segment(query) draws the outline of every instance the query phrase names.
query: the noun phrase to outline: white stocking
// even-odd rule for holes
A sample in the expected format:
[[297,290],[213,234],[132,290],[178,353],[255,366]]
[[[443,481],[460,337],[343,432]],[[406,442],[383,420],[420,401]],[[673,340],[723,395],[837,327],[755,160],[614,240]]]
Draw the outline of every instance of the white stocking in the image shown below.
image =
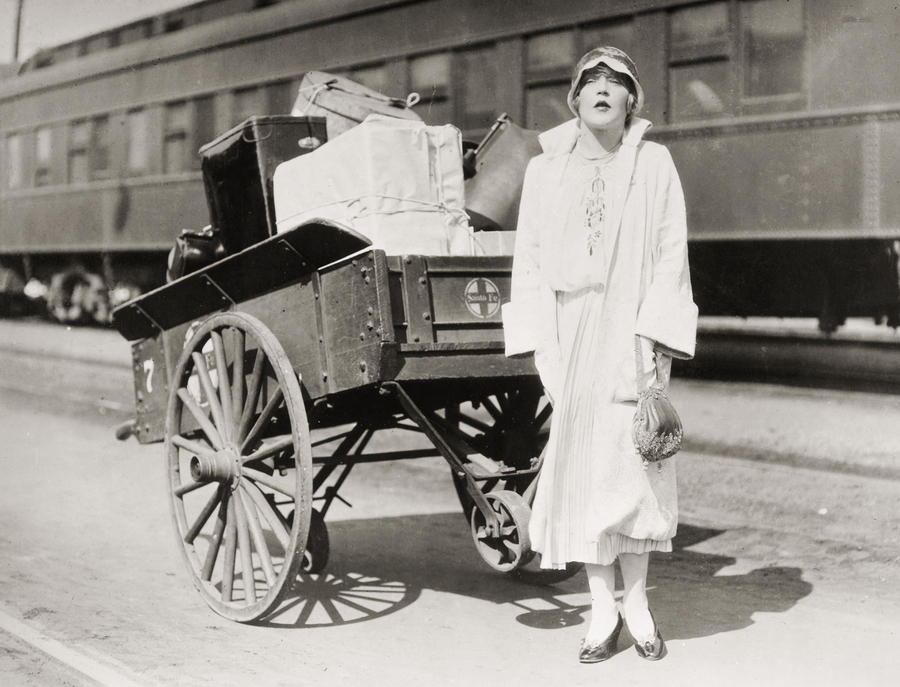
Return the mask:
[[655,637],[655,624],[650,614],[646,590],[646,582],[649,559],[649,553],[639,554],[622,553],[618,557],[624,585],[623,602],[624,617],[630,633],[634,639],[640,642],[648,640],[652,641]]
[[616,625],[618,615],[614,593],[615,589],[615,578],[614,565],[584,564],[591,594],[592,610],[590,626],[586,635],[587,640],[602,641],[608,637]]

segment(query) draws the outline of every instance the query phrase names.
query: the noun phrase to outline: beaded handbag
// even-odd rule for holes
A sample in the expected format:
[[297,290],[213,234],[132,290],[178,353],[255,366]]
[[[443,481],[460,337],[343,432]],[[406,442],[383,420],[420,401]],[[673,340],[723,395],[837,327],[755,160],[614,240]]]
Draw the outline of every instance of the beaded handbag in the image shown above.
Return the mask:
[[[639,392],[632,428],[632,436],[635,447],[642,460],[645,467],[650,463],[661,461],[674,455],[681,447],[683,435],[683,428],[680,418],[667,393],[669,374],[667,366],[661,365],[662,354],[655,354],[656,370],[656,381],[646,389]],[[635,361],[641,361],[639,343]],[[637,380],[642,378],[639,362]]]

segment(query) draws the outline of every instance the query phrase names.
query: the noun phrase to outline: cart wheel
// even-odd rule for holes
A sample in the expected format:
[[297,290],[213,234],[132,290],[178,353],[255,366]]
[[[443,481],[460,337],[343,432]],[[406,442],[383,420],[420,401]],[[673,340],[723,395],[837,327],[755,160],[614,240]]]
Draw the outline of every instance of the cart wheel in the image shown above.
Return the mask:
[[[166,445],[172,513],[180,546],[193,582],[209,606],[224,617],[241,622],[255,621],[272,611],[290,589],[301,565],[311,519],[311,449],[307,419],[298,379],[281,345],[265,325],[246,313],[232,312],[212,315],[189,340],[176,365],[168,403]],[[286,513],[291,508],[296,515],[289,524]]]
[[[312,574],[322,572],[327,564],[330,552],[330,540],[324,518],[319,510],[313,509],[311,513],[309,532],[301,565],[301,572]],[[292,510],[288,517],[288,522],[292,523],[294,515]]]
[[530,516],[530,509],[518,493],[506,490],[498,490],[484,494],[493,511],[498,514],[500,522],[500,535],[494,535],[488,532],[484,516],[476,506],[472,509],[470,518],[471,532],[477,551],[485,562],[497,571],[509,572],[527,563],[534,555],[530,548],[530,542],[528,534],[528,524]]

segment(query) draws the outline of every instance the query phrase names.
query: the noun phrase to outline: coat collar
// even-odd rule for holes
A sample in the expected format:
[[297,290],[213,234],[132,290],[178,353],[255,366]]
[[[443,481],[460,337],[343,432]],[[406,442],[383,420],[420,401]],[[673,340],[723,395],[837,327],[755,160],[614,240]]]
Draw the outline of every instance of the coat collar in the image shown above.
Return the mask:
[[[577,141],[580,130],[580,123],[578,118],[574,118],[544,132],[539,135],[539,141],[545,154],[551,157],[566,154],[572,151]],[[630,125],[623,135],[622,146],[637,146],[651,125],[651,121],[638,117],[634,117]]]

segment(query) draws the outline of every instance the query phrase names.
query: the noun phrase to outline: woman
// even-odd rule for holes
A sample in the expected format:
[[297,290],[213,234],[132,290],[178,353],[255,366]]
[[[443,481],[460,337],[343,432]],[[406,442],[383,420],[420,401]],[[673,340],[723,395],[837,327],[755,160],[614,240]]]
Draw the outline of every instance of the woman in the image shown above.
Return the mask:
[[[654,661],[666,655],[665,643],[647,604],[646,579],[650,551],[671,551],[677,520],[675,465],[671,458],[646,469],[632,444],[631,429],[638,392],[653,382],[658,367],[666,382],[672,357],[693,357],[697,318],[688,271],[684,201],[679,179],[666,147],[641,140],[650,123],[635,116],[643,104],[643,93],[633,61],[620,49],[605,47],[592,50],[576,64],[567,101],[576,118],[540,135],[544,152],[529,163],[523,188],[513,268],[512,298],[503,311],[507,356],[534,351],[535,364],[554,407],[550,435],[529,528],[533,548],[542,554],[542,567],[560,568],[573,561],[584,562],[592,600],[591,622],[579,652],[581,662],[598,662],[613,656],[624,618],[639,655]],[[614,596],[614,562],[618,559],[624,584],[621,615]]]

